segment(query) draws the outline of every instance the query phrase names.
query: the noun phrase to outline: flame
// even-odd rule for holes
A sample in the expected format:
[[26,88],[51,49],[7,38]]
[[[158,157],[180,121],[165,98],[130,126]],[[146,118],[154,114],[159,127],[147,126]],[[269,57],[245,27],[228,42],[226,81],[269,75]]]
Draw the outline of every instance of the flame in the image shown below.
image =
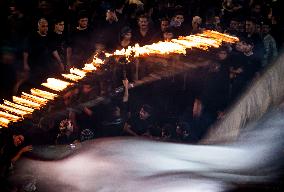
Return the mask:
[[0,111],[0,117],[7,119],[10,121],[15,122],[20,120],[21,118],[21,117],[10,114],[9,113]]
[[3,127],[7,128],[10,122],[8,119],[1,117],[0,118],[0,128]]
[[4,104],[8,106],[10,106],[14,108],[18,109],[22,111],[24,111],[28,113],[32,113],[34,110],[35,109],[31,108],[17,104],[6,100],[4,100]]
[[45,104],[49,101],[47,99],[36,96],[23,92],[22,93],[22,97],[24,98],[40,104],[43,105],[47,105]]
[[85,64],[85,65],[83,69],[83,70],[87,72],[91,72],[97,70],[97,66],[96,68],[93,64]]
[[20,116],[24,116],[25,115],[30,114],[30,112],[25,111],[18,109],[17,109],[13,107],[1,104],[0,105],[0,109],[2,109],[6,111],[10,112],[14,114],[16,114]]
[[56,94],[45,91],[38,89],[33,89],[35,88],[31,89],[31,93],[32,95],[41,97],[49,100],[53,100],[57,97],[59,96]]
[[35,109],[40,109],[41,105],[32,101],[31,101],[27,99],[22,98],[15,96],[13,96],[13,101],[18,104],[22,105]]
[[62,76],[66,79],[76,82],[77,82],[82,79],[82,77],[74,74],[62,74]]
[[[216,48],[220,47],[224,42],[229,43],[235,43],[240,40],[236,37],[214,31],[207,30],[200,34],[182,37],[166,42],[159,42],[147,45],[141,47],[137,44],[134,46],[119,50],[112,53],[104,53],[104,57],[117,56],[125,56],[128,61],[130,57],[136,57],[152,55],[179,54],[186,54],[187,49],[198,48],[196,49],[207,50],[211,47]],[[10,122],[15,122],[21,119],[19,116],[24,116],[33,113],[35,109],[39,109],[47,104],[50,100],[54,100],[59,95],[39,89],[33,89],[30,90],[31,94],[26,93],[22,93],[21,97],[12,96],[14,102],[10,102],[4,99],[4,105],[0,103],[0,108],[6,112],[0,111],[0,126],[7,127]],[[81,69],[71,68],[69,74],[62,74],[63,77],[69,81],[78,82],[87,76],[85,74],[96,71],[99,66],[105,63],[105,60],[100,59],[95,54],[92,63],[87,64]],[[46,87],[54,91],[61,92],[73,83],[54,78],[48,78],[46,83],[42,83],[42,86]],[[17,116],[11,114],[17,114]]]
[[65,89],[69,86],[73,84],[71,83],[67,83],[69,82],[64,81],[54,78],[48,78],[47,81],[47,83],[42,83],[42,85],[52,90],[57,91],[59,92],[64,90]]
[[71,74],[74,74],[81,77],[82,78],[86,76],[86,72],[85,72],[82,70],[75,68],[71,68],[70,71]]

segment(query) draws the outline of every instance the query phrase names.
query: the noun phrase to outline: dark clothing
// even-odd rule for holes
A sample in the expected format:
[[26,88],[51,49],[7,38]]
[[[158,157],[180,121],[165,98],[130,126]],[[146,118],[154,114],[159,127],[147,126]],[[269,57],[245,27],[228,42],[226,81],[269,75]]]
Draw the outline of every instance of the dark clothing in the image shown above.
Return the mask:
[[146,133],[150,133],[151,135],[151,131],[152,131],[154,127],[154,123],[152,118],[150,116],[149,118],[145,120],[141,120],[137,114],[134,118],[130,119],[131,120],[127,123],[131,126],[131,129],[137,134],[141,136],[142,135]]
[[88,59],[90,59],[93,53],[94,49],[94,44],[92,36],[92,30],[88,28],[84,30],[79,30],[76,28],[71,35],[70,40],[70,45],[72,49],[72,59],[71,57],[72,63],[73,65],[80,68],[86,63]]
[[[49,35],[50,47],[50,49],[51,53],[57,50],[62,62],[65,63],[66,63],[67,47],[70,46],[67,38],[65,34],[60,34],[53,32]],[[55,62],[54,60],[53,62]]]
[[53,70],[51,65],[50,67],[51,55],[49,48],[48,40],[48,36],[42,36],[38,33],[33,33],[27,40],[25,46],[24,51],[28,53],[28,61],[31,72],[30,83],[36,85],[38,85],[44,81],[51,73]]
[[15,69],[11,66],[10,65],[6,65],[0,64],[1,69],[2,73],[2,74],[0,77],[0,98],[3,99],[9,99],[12,97],[13,93],[13,89],[16,83],[16,73]]
[[133,41],[136,45],[137,42],[140,46],[148,45],[153,43],[152,38],[153,38],[153,34],[155,34],[155,32],[153,30],[149,29],[146,34],[145,36],[142,36],[139,29],[138,29],[134,31],[133,32]]

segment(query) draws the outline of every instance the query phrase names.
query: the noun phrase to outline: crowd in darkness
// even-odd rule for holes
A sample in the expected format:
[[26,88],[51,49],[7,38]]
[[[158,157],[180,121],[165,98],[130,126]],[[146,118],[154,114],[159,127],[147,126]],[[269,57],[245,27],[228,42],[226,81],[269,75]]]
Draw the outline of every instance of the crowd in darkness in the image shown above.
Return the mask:
[[[200,140],[208,126],[217,119],[223,117],[225,108],[239,95],[252,79],[256,77],[277,58],[283,43],[283,21],[280,17],[281,7],[280,0],[47,0],[5,0],[0,2],[0,22],[2,26],[0,40],[0,64],[1,68],[0,85],[0,98],[10,99],[12,95],[16,95],[27,89],[40,85],[47,77],[56,76],[67,71],[72,67],[81,67],[90,61],[94,55],[128,47],[137,43],[142,46],[159,41],[169,41],[180,36],[200,33],[207,28],[239,37],[240,41],[234,45],[221,46],[211,58],[213,64],[204,71],[200,71],[188,77],[190,84],[188,88],[191,92],[202,82],[204,88],[201,94],[197,94],[187,102],[188,93],[181,88],[185,85],[179,80],[174,84],[170,83],[165,90],[155,92],[159,102],[156,106],[151,105],[145,98],[149,98],[145,91],[138,90],[136,96],[140,99],[142,104],[137,113],[129,113],[129,95],[128,91],[129,83],[127,79],[123,79],[124,93],[120,101],[103,110],[84,107],[79,115],[71,110],[68,117],[57,125],[57,131],[53,137],[56,144],[65,144],[103,136],[120,136],[124,135],[141,136],[173,141],[189,142],[193,143]],[[94,85],[87,82],[81,88],[72,90],[64,95],[64,101],[67,108],[72,99],[81,102],[87,101],[95,95],[100,95],[105,93],[94,93]],[[7,149],[1,147],[2,152],[17,147],[24,141],[23,135],[10,135],[11,140]],[[181,100],[182,104],[170,101],[171,96],[176,97]],[[9,154],[8,161],[20,153],[15,149],[13,154]],[[21,154],[31,150],[31,145],[20,150]],[[160,119],[157,111],[168,113]],[[182,91],[182,99],[176,96]],[[156,107],[162,105],[163,110]],[[159,119],[167,120],[161,123]],[[157,88],[149,87],[153,90]]]

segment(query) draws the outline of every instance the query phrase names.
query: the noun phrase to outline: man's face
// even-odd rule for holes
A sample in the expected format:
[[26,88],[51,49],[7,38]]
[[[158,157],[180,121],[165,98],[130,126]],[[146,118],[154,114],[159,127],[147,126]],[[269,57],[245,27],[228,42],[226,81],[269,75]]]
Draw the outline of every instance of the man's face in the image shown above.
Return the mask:
[[24,136],[22,135],[14,135],[13,138],[13,142],[16,147],[20,146],[24,141]]
[[39,23],[38,27],[38,31],[39,29],[40,34],[45,35],[47,35],[48,29],[48,22],[46,20],[43,20]]
[[234,20],[231,20],[230,25],[230,29],[235,30],[237,30],[238,24],[238,22]]
[[246,21],[246,32],[249,33],[254,33],[255,31],[255,24],[251,21]]
[[161,23],[160,28],[161,26],[161,31],[165,31],[169,26],[169,21],[165,20],[161,21]]
[[244,52],[245,46],[245,42],[241,41],[237,43],[236,46],[236,50],[240,52]]
[[267,34],[270,32],[270,28],[269,25],[263,25],[262,28],[262,33],[266,35]]
[[140,18],[139,17],[138,24],[140,29],[147,29],[149,24],[149,22],[147,18],[142,18],[144,17]]
[[84,29],[88,27],[88,18],[81,18],[81,20],[80,18],[78,22],[79,26],[80,27]]
[[223,50],[218,52],[218,56],[219,60],[225,60],[227,57],[227,52]]
[[133,33],[129,32],[124,35],[124,39],[129,40],[131,39],[132,35],[132,34]]
[[163,37],[165,41],[169,41],[172,40],[174,35],[172,34],[174,33],[168,32],[164,32],[163,35]]
[[82,92],[85,93],[89,93],[92,89],[91,85],[87,84],[83,85],[83,87]]
[[184,21],[184,16],[182,15],[177,15],[174,17],[174,21],[179,22],[177,23],[182,24]]
[[141,109],[139,113],[139,116],[141,120],[145,120],[150,117],[150,114],[147,112],[142,108]]
[[64,21],[63,21],[61,22],[60,22],[56,24],[55,25],[55,31],[61,32],[61,34],[64,30]]

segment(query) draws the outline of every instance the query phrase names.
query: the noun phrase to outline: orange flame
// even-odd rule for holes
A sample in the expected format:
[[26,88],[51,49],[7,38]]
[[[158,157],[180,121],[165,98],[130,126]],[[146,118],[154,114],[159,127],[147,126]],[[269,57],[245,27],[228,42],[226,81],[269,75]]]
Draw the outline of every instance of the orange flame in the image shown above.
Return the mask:
[[15,122],[21,119],[21,117],[10,114],[9,113],[0,111],[0,117],[7,119],[10,121]]
[[65,79],[70,80],[76,82],[77,82],[82,79],[82,77],[74,74],[62,74],[62,75]]
[[64,90],[65,89],[69,86],[73,84],[71,83],[67,83],[69,82],[64,81],[54,78],[48,78],[47,81],[47,83],[42,83],[42,85],[52,90],[57,91],[59,92]]
[[53,100],[57,97],[59,96],[56,94],[45,91],[38,89],[33,89],[35,88],[31,89],[31,94],[37,96],[50,100]]
[[35,109],[31,108],[17,104],[6,100],[4,100],[4,104],[8,106],[10,106],[14,108],[18,109],[22,111],[24,111],[28,113],[32,113],[34,110]]
[[36,109],[40,109],[41,105],[32,101],[31,101],[27,99],[22,98],[14,96],[13,97],[13,102],[17,103],[18,104],[26,106],[30,108]]
[[0,118],[0,128],[3,127],[7,128],[10,122],[8,119],[1,117]]
[[24,116],[25,115],[30,114],[30,112],[19,110],[21,109],[17,109],[13,107],[1,104],[0,105],[0,109],[2,109],[6,111],[10,112],[14,114],[16,114],[20,116]]

